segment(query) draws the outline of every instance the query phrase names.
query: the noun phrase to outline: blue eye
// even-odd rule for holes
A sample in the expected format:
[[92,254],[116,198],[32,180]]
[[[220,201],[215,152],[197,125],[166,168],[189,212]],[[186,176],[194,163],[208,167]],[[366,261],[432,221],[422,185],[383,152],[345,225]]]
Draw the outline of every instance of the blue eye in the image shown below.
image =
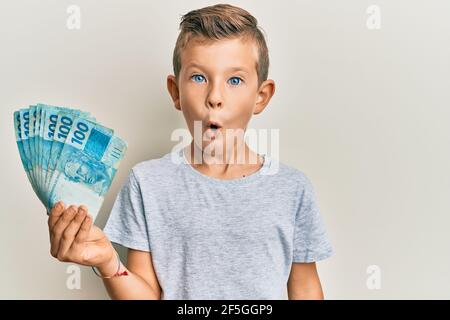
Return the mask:
[[195,82],[202,82],[203,79],[204,81],[204,77],[201,75],[195,74],[197,75],[193,75],[191,78],[192,80],[193,78]]
[[242,81],[242,79],[238,77],[233,77],[231,78],[230,78],[228,82],[233,85],[235,86],[240,84]]

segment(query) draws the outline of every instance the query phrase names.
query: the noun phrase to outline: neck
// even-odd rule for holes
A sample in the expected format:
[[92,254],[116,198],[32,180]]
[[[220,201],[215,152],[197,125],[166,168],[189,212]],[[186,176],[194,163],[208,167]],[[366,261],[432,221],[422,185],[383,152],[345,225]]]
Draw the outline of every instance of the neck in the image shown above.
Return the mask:
[[239,147],[235,144],[232,150],[228,150],[227,152],[229,156],[227,157],[223,154],[214,155],[208,158],[205,154],[203,150],[192,141],[190,145],[185,150],[186,158],[193,168],[209,176],[230,179],[249,175],[259,170],[263,164],[263,160],[261,156],[254,152],[244,143],[243,147]]

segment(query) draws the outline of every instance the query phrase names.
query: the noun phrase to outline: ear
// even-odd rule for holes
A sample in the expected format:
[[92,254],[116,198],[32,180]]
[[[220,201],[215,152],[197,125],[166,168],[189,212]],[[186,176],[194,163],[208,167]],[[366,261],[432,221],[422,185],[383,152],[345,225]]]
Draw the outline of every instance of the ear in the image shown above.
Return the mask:
[[268,79],[261,84],[258,90],[256,103],[255,108],[253,114],[258,114],[262,112],[268,104],[275,92],[275,83],[272,79]]
[[179,91],[177,81],[174,75],[169,75],[167,78],[167,88],[170,95],[174,103],[174,107],[178,110],[181,110],[180,99],[179,95]]

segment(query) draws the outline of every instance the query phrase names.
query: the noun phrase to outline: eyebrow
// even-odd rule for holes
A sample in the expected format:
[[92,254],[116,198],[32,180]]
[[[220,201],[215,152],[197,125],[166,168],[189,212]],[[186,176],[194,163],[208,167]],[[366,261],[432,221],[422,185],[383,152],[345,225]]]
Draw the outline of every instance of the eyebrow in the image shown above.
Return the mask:
[[[231,67],[227,70],[232,71],[241,71],[245,73],[249,73],[248,72],[245,68],[237,66],[235,67]],[[201,65],[196,63],[191,63],[186,66],[186,69],[192,68],[196,68],[203,69],[205,68]]]

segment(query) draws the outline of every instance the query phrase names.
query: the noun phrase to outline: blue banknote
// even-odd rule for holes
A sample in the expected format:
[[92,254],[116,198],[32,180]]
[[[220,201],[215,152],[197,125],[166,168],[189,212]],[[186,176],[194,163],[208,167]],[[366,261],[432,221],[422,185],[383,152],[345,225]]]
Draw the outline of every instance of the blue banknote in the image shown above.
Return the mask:
[[89,212],[95,219],[101,207],[105,195],[108,191],[127,149],[127,143],[115,135],[113,130],[98,123],[95,118],[88,113],[81,110],[39,103],[14,112],[14,127],[16,140],[22,165],[34,191],[47,210],[48,213],[57,201],[63,200],[66,204],[84,205],[88,207]]
[[71,129],[66,139],[60,156],[57,162],[57,166],[53,174],[56,178],[52,179],[49,189],[51,193],[50,198],[49,207],[53,206],[57,201],[62,200],[68,203],[78,203],[82,199],[84,204],[89,208],[89,212],[95,217],[99,211],[106,193],[109,189],[118,168],[120,162],[123,158],[128,145],[121,139],[115,136],[111,130],[82,117],[77,117],[74,121]]
[[[26,151],[27,147],[29,128],[29,123],[25,124],[29,121],[29,111],[26,109],[21,109],[21,110],[14,112],[14,123],[16,142],[18,147],[19,153],[23,167],[28,178],[34,191],[37,195],[41,201],[42,201],[36,184],[32,176],[32,162],[30,156],[30,152]],[[25,125],[27,129],[24,129]],[[25,119],[28,119],[26,122]]]
[[[49,189],[50,181],[54,176],[53,174],[58,160],[65,142],[67,134],[70,130],[73,119],[77,117],[83,117],[94,120],[96,120],[87,113],[78,110],[61,107],[40,104],[45,110],[45,115],[42,134],[40,138],[41,150],[42,148],[41,170],[43,177],[43,182],[45,193],[45,197],[48,201],[50,194]],[[46,204],[48,207],[48,202]]]

